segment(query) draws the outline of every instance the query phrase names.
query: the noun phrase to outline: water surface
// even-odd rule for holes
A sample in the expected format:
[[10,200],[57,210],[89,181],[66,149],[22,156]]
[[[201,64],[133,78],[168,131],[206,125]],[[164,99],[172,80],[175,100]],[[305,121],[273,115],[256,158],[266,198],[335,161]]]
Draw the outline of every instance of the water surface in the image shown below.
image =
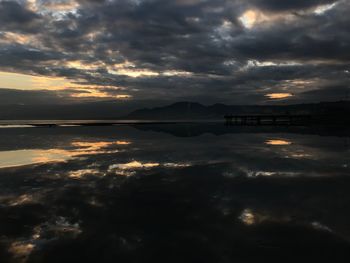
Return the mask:
[[350,262],[350,146],[349,137],[345,131],[285,127],[279,128],[229,127],[217,124],[163,124],[125,125],[102,127],[49,127],[33,128],[18,126],[0,130],[0,262],[258,262]]

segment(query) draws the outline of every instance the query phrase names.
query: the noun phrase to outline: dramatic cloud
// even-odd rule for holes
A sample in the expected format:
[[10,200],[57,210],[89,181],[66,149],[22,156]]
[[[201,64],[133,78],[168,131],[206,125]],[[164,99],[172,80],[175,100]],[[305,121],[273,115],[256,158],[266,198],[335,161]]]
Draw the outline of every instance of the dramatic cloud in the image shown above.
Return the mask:
[[[276,0],[132,0],[19,0],[15,1],[0,1],[0,72],[0,88],[20,88],[18,83],[14,86],[2,81],[5,71],[35,77],[62,79],[60,85],[47,86],[23,85],[22,89],[46,89],[60,91],[54,98],[76,101],[90,99],[134,100],[170,101],[191,100],[207,103],[223,102],[245,104],[278,102],[282,103],[343,99],[348,96],[350,76],[350,16],[350,3],[345,0],[280,1]],[[38,91],[46,99],[48,91]]]

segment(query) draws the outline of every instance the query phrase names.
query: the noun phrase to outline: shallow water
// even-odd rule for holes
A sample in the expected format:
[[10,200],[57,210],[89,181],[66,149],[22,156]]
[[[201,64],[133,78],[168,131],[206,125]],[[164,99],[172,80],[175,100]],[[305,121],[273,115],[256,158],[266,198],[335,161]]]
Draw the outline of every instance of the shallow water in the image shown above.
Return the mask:
[[198,124],[126,125],[102,127],[9,128],[0,130],[0,262],[258,262],[350,262],[350,141],[347,132],[289,127],[276,128],[230,127],[218,124]]

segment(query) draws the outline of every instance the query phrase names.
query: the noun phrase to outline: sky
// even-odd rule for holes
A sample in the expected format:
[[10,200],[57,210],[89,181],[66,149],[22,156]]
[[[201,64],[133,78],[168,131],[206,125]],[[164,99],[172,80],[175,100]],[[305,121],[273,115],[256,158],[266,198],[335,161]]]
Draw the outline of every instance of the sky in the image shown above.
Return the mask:
[[135,105],[149,102],[150,106],[170,101],[192,101],[207,104],[219,103],[236,104],[261,104],[278,103],[285,104],[340,100],[349,98],[350,74],[350,1],[344,0],[143,0],[0,0],[0,104],[55,104],[110,101],[116,103]]

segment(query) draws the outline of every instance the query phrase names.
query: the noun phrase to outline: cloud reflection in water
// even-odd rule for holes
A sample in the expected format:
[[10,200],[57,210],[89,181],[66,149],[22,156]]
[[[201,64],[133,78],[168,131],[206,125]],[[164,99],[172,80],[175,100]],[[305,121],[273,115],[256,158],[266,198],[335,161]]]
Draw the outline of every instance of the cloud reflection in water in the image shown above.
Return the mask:
[[[41,149],[45,154],[57,149],[62,161],[4,169],[0,169],[0,254],[5,260],[17,257],[13,262],[20,262],[19,258],[26,258],[28,262],[70,262],[74,258],[87,262],[160,262],[255,262],[259,259],[271,262],[280,262],[280,256],[290,255],[292,262],[298,262],[303,252],[308,251],[315,258],[314,262],[324,258],[331,262],[337,262],[333,257],[349,251],[350,231],[348,225],[350,218],[347,208],[350,202],[349,187],[349,149],[340,138],[292,134],[231,134],[221,135],[205,134],[194,137],[177,137],[162,133],[138,131],[129,127],[107,127],[99,128],[67,127],[58,133],[56,129],[29,129],[25,135],[19,133],[13,143],[16,151]],[[272,138],[294,143],[276,147],[264,143]],[[0,137],[2,153],[7,152],[11,145],[5,143],[10,139],[4,135]],[[300,154],[313,155],[310,159]],[[105,258],[100,257],[102,247]],[[50,149],[44,149],[48,141]]]
[[265,144],[270,145],[291,145],[292,143],[291,141],[279,139],[269,139],[271,140],[267,140],[265,143]]
[[118,145],[128,145],[132,142],[124,141],[117,141],[113,142],[103,141],[93,142],[75,141],[70,144],[75,148],[71,149],[28,149],[9,151],[0,151],[0,168],[13,167],[34,164],[46,163],[53,162],[62,162],[78,157],[86,155],[104,154],[111,153],[116,153],[120,150],[116,149],[111,149],[109,148]]

